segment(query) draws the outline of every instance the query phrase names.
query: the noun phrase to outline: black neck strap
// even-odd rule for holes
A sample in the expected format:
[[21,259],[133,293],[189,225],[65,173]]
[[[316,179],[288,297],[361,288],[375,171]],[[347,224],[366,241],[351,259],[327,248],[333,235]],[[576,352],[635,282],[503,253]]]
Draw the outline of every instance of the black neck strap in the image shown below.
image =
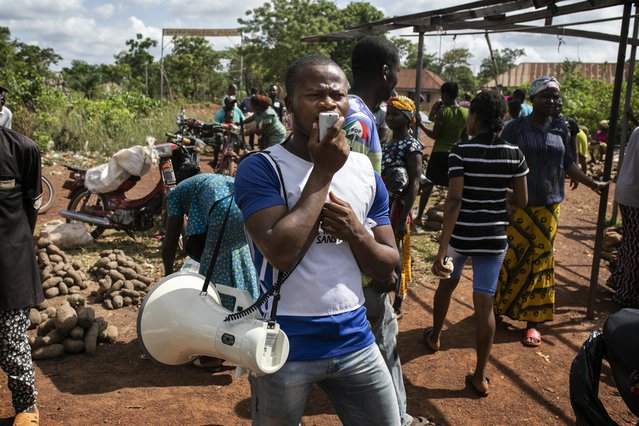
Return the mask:
[[222,225],[217,238],[216,243],[212,257],[208,268],[201,292],[201,295],[206,294],[210,281],[219,253],[224,233],[230,212],[233,202],[233,194],[231,194],[215,202],[211,209],[212,210],[217,203],[229,198],[229,202],[228,207],[225,214]]

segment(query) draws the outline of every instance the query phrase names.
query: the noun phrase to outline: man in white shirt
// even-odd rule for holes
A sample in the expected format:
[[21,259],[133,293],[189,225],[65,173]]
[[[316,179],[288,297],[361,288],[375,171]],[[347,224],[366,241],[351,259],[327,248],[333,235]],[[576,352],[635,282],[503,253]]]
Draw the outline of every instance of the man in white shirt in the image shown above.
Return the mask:
[[3,87],[0,86],[0,125],[5,127],[11,129],[12,125],[12,112],[5,105],[5,94],[9,92]]

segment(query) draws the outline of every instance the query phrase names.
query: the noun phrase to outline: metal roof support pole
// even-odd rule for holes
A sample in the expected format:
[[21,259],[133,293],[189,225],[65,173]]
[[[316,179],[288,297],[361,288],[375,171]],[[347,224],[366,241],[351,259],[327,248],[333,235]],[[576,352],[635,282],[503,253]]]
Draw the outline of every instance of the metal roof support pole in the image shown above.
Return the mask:
[[[620,142],[618,169],[619,170],[623,162],[627,140],[629,114],[631,110],[631,99],[636,56],[637,47],[633,44],[631,48],[628,71],[626,78],[626,90],[624,106],[624,113],[622,119],[622,126]],[[611,223],[617,223],[618,211],[618,205],[614,197],[615,201],[613,204]],[[637,38],[639,31],[639,18],[635,15],[633,29],[633,39]],[[639,8],[639,4],[635,3],[635,14],[636,14]]]
[[160,69],[160,100],[164,100],[163,93],[163,87],[164,89],[163,78],[164,71],[163,62],[164,41],[164,29],[162,31],[161,44],[161,48]]
[[[415,98],[414,100],[416,108],[416,117],[419,119],[420,115],[421,83],[423,70],[423,61],[424,39],[424,31],[419,31],[418,48],[417,67],[416,71],[415,94]],[[419,127],[416,123],[413,128],[414,134],[415,139],[419,140]]]
[[[610,118],[608,143],[606,153],[603,175],[603,180],[610,180],[616,133],[616,127],[618,120],[626,50],[628,37],[630,16],[632,4],[627,2],[624,6],[623,18],[621,28],[617,62]],[[600,199],[592,266],[591,273],[589,297],[587,309],[587,319],[594,319],[596,295],[598,284],[601,255],[603,236],[609,191],[609,186],[602,191]]]

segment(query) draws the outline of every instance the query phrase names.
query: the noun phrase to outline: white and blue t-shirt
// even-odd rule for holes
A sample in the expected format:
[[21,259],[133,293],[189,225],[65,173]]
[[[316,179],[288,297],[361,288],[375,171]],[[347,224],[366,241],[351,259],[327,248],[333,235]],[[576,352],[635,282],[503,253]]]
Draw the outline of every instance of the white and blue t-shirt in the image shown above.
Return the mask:
[[[312,360],[336,357],[356,351],[373,343],[374,339],[366,318],[361,280],[361,272],[348,243],[338,239],[318,228],[316,237],[300,263],[283,285],[277,312],[277,321],[288,336],[290,344],[289,360]],[[337,197],[349,203],[359,220],[369,228],[390,224],[388,213],[388,194],[382,181],[365,155],[351,152],[345,165],[334,175],[330,189]],[[236,173],[235,192],[236,201],[242,212],[245,221],[253,214],[264,209],[285,204],[278,175],[269,157],[260,154],[248,157],[241,162]],[[295,207],[314,165],[289,152],[280,144],[269,149],[270,154],[280,167],[290,210]],[[249,242],[262,293],[266,292],[277,279],[279,271],[268,262],[249,238]],[[268,315],[271,307],[271,300],[263,308],[263,314]]]

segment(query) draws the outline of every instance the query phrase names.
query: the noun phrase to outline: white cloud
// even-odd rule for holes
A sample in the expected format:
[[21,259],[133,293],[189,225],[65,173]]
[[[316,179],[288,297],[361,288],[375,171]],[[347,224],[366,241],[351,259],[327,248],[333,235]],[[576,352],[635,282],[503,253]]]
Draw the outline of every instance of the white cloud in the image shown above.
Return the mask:
[[107,3],[97,7],[93,10],[96,15],[100,18],[103,19],[107,19],[111,18],[114,14],[116,9],[114,5],[109,3]]
[[131,0],[130,3],[135,5],[146,6],[151,6],[160,5],[164,2],[161,0]]
[[19,1],[13,0],[0,0],[1,19],[13,19],[17,20],[49,17],[55,15],[74,13],[80,13],[83,9],[82,4],[82,0],[23,0]]
[[244,16],[246,11],[261,6],[264,2],[261,0],[247,0],[239,2],[224,0],[168,0],[170,13],[176,17],[185,20],[193,19],[194,20],[191,24],[193,28],[233,28],[238,26],[237,19]]

